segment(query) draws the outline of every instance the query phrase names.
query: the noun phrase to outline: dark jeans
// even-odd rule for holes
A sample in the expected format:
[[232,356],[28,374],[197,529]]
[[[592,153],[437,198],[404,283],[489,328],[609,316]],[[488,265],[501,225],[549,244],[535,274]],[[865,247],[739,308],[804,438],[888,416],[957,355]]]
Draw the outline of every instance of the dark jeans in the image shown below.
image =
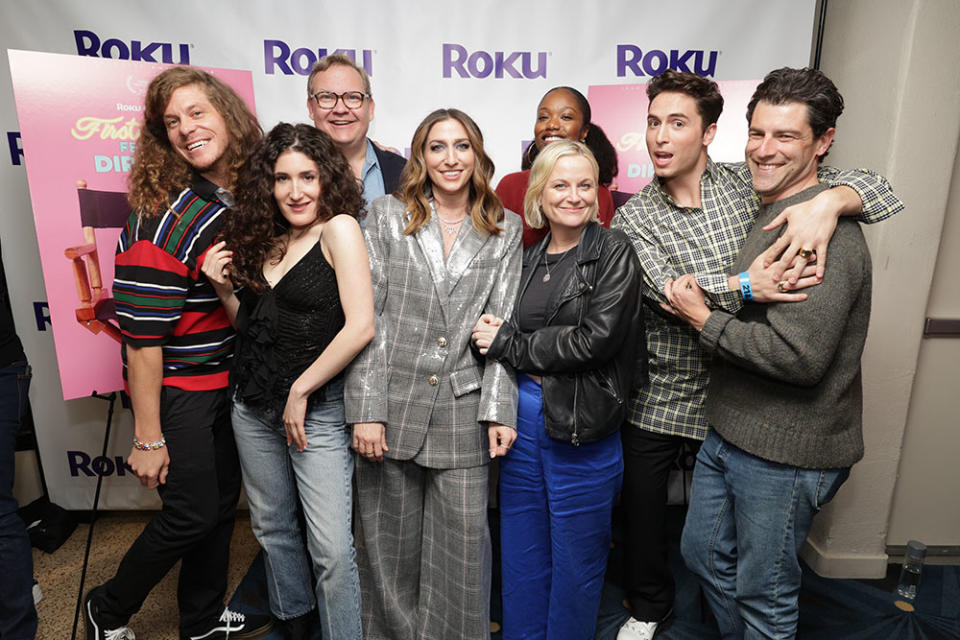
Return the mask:
[[29,366],[24,360],[0,368],[0,638],[7,640],[33,639],[37,628],[37,614],[33,603],[32,588],[33,571],[31,545],[23,522],[17,512],[18,506],[13,494],[15,450],[16,436],[27,407],[27,395],[31,375]]
[[621,428],[624,462],[624,477],[621,501],[624,518],[624,586],[631,615],[638,620],[652,622],[661,621],[669,614],[673,606],[675,591],[674,579],[668,563],[668,544],[666,535],[667,491],[669,473],[682,447],[688,444],[700,445],[697,441],[679,436],[654,433],[626,423]]
[[170,460],[166,483],[158,488],[163,508],[148,524],[123,558],[115,576],[105,586],[100,601],[104,624],[109,627],[123,626],[140,607],[151,590],[178,561],[182,559],[177,593],[182,634],[191,634],[207,628],[223,611],[230,545],[240,488],[240,469],[230,418],[230,404],[226,390],[206,391],[188,391],[164,386],[161,401],[161,422]]

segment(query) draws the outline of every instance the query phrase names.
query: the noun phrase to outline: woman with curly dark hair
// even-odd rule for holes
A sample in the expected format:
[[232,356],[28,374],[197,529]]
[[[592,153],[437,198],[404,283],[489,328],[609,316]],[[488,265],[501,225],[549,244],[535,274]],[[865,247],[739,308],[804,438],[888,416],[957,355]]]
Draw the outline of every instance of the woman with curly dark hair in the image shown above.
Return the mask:
[[[364,203],[348,163],[326,135],[312,126],[279,123],[256,148],[239,174],[236,208],[224,228],[223,240],[211,249],[202,267],[239,331],[230,383],[234,397],[233,423],[255,535],[265,551],[271,612],[283,622],[286,638],[308,638],[316,602],[324,638],[361,639],[360,590],[351,533],[352,473],[351,433],[344,419],[342,371],[374,336],[373,301],[368,258],[358,222]],[[303,548],[297,513],[298,495],[305,517],[308,549]],[[316,577],[314,591],[307,551]],[[236,295],[232,285],[243,286]]]

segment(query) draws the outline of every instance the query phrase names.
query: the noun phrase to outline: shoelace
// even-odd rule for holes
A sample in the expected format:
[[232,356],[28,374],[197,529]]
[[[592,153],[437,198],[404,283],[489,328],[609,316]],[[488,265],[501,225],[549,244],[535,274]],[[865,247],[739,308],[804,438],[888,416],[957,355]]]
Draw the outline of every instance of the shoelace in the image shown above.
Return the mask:
[[135,634],[129,627],[125,626],[116,629],[104,630],[104,636],[105,640],[135,640]]
[[241,613],[232,611],[226,608],[225,608],[219,620],[222,622],[234,622],[241,623],[245,622],[245,615]]
[[622,625],[631,631],[644,635],[641,637],[648,637],[652,638],[653,634],[659,624],[655,622],[639,621],[632,617]]

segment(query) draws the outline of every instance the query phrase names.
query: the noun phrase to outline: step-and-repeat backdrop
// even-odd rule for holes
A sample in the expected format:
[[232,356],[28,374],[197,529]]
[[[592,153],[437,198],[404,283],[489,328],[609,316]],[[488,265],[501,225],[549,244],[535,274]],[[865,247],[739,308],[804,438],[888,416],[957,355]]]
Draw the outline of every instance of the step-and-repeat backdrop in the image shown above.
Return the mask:
[[[156,507],[156,493],[143,490],[123,462],[130,449],[133,422],[128,411],[117,411],[107,457],[100,456],[108,404],[89,395],[113,390],[119,384],[119,345],[108,330],[83,317],[86,291],[110,287],[116,229],[84,229],[80,208],[111,199],[101,193],[121,190],[135,146],[144,83],[164,65],[185,64],[220,70],[254,104],[265,130],[282,121],[308,121],[306,79],[315,60],[335,51],[352,56],[371,75],[376,111],[369,135],[380,143],[406,152],[415,126],[429,111],[442,106],[459,107],[477,120],[500,177],[519,168],[521,150],[532,137],[536,105],[547,88],[572,85],[589,97],[595,118],[619,151],[618,189],[635,192],[653,177],[643,139],[646,111],[645,82],[670,67],[712,77],[720,83],[727,103],[710,155],[719,160],[741,160],[746,131],[744,108],[752,89],[768,70],[782,66],[804,66],[809,63],[816,0],[679,0],[668,3],[646,0],[568,1],[486,0],[474,3],[368,0],[349,5],[291,0],[284,3],[168,0],[159,2],[38,0],[0,5],[0,126],[7,151],[0,169],[0,240],[16,325],[34,370],[31,398],[50,499],[69,509],[89,509],[97,476],[104,476],[103,509]],[[96,245],[102,273],[93,285],[75,270],[74,259],[85,263],[91,243]],[[33,56],[22,52],[43,52],[59,56]]]

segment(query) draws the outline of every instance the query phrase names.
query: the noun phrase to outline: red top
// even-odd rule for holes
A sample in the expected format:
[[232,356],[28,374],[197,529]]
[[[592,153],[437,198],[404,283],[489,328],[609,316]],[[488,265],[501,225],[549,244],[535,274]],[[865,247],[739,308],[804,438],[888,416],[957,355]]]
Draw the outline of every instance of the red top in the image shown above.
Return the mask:
[[[495,191],[500,198],[505,208],[519,214],[523,221],[523,249],[529,248],[547,234],[548,228],[535,229],[529,226],[523,215],[523,202],[528,186],[530,170],[526,170],[506,175],[502,178]],[[611,193],[607,187],[600,185],[598,189],[599,222],[603,227],[608,228],[614,215],[614,208]]]

